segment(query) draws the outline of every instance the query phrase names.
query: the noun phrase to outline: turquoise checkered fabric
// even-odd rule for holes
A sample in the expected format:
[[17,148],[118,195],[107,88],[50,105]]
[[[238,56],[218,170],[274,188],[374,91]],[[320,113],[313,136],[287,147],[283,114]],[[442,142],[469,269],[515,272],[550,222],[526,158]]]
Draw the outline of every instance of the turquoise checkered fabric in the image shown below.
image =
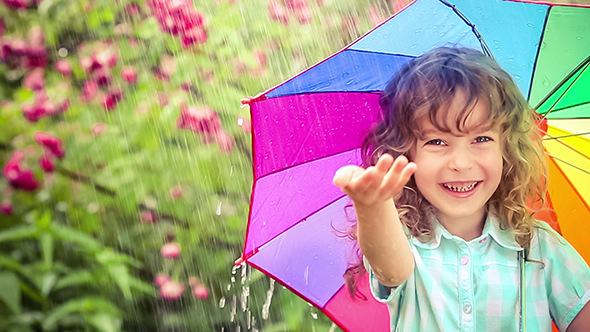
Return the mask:
[[[405,283],[395,288],[389,288],[379,283],[365,258],[365,265],[370,274],[371,287],[373,294],[379,301],[387,303],[390,311],[392,331],[519,331],[519,302],[518,293],[520,282],[517,252],[522,250],[509,230],[501,230],[495,217],[489,217],[486,221],[482,235],[470,242],[449,233],[438,221],[434,220],[434,239],[425,244],[410,236],[409,241],[415,260],[415,271]],[[526,276],[526,322],[528,331],[551,331],[552,319],[560,330],[564,331],[590,298],[590,270],[587,264],[574,248],[544,222],[539,222],[535,228],[528,259],[525,266]]]

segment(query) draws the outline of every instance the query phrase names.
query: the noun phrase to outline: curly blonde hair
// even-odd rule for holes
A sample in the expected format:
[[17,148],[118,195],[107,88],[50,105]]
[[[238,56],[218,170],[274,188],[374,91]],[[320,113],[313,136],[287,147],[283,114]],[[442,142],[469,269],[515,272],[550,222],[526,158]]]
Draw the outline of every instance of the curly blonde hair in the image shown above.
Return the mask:
[[[534,212],[527,203],[532,200],[545,202],[547,167],[544,157],[541,137],[536,128],[537,113],[531,108],[510,75],[500,67],[493,58],[473,49],[441,47],[430,51],[411,61],[396,73],[380,96],[380,120],[365,137],[362,146],[363,163],[366,167],[375,165],[380,156],[387,153],[396,158],[402,154],[412,161],[410,152],[420,134],[418,126],[419,119],[426,116],[440,132],[450,132],[456,129],[464,133],[467,119],[478,101],[484,102],[489,108],[489,126],[499,126],[503,160],[502,181],[488,202],[487,211],[498,215],[501,229],[510,229],[523,249],[529,247],[535,222]],[[430,215],[436,210],[421,194],[412,177],[401,192],[394,199],[401,221],[413,236],[425,242],[432,238],[433,232]],[[449,128],[448,121],[436,121],[445,118],[450,108],[444,107],[453,101],[459,91],[465,95],[465,103],[455,122],[453,128]],[[356,292],[356,282],[360,276],[351,277],[359,269],[357,264],[348,269],[345,275],[351,294]]]

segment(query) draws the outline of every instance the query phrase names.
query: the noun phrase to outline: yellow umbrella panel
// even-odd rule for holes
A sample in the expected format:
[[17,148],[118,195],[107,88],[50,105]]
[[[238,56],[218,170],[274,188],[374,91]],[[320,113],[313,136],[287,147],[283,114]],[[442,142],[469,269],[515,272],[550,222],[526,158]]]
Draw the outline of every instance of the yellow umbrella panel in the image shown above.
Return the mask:
[[557,215],[559,227],[563,236],[573,245],[586,261],[590,263],[590,143],[590,139],[578,134],[590,131],[590,119],[572,119],[568,120],[550,120],[544,143],[548,158],[549,170],[549,195],[554,209]]

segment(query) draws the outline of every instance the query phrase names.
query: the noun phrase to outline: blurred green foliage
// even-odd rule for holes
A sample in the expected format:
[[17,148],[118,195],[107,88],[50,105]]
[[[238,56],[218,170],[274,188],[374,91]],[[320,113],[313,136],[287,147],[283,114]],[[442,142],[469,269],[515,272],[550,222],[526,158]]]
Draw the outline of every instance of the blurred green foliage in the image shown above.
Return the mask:
[[[240,107],[240,99],[257,94],[316,63],[358,37],[393,12],[394,4],[386,0],[306,1],[310,14],[299,23],[297,13],[288,11],[288,25],[272,18],[268,0],[195,0],[191,7],[205,16],[206,41],[183,48],[180,36],[167,35],[146,0],[43,0],[36,5],[31,1],[28,9],[15,9],[0,3],[0,17],[3,21],[1,39],[5,46],[20,38],[32,44],[31,28],[42,27],[47,58],[43,68],[44,88],[35,92],[25,86],[26,77],[34,70],[3,56],[0,71],[0,165],[6,165],[14,151],[25,151],[21,167],[31,168],[41,187],[33,191],[12,190],[7,177],[0,178],[3,202],[14,208],[10,215],[0,215],[0,331],[334,331],[332,323],[317,310],[278,284],[269,295],[270,278],[245,266],[233,268],[235,260],[240,256],[247,222],[252,177],[248,108]],[[178,129],[177,121],[186,107],[211,110],[220,118],[220,131],[228,135],[209,142],[201,131]],[[37,161],[46,151],[32,137],[41,130],[62,139],[66,155],[64,159],[54,159],[55,172],[44,172]],[[39,100],[41,93],[54,103],[69,99],[68,109],[30,123],[23,115],[23,109]],[[162,274],[187,287],[177,300],[162,300],[153,278]],[[100,70],[105,71],[111,83],[99,88],[91,102],[85,95],[85,83],[97,81]],[[105,54],[115,57],[117,63],[93,72],[84,61]],[[207,299],[191,295],[188,279],[195,278],[210,291]],[[165,259],[160,252],[163,244],[178,243],[182,249],[177,259]],[[109,112],[100,104],[115,90],[122,92],[122,100]],[[136,84],[124,81],[121,75],[124,67],[132,67],[137,74]],[[69,61],[72,75],[65,75],[54,67],[59,60]],[[268,318],[261,313],[271,299]],[[290,2],[275,1],[285,8]],[[136,14],[129,6],[140,8]]]

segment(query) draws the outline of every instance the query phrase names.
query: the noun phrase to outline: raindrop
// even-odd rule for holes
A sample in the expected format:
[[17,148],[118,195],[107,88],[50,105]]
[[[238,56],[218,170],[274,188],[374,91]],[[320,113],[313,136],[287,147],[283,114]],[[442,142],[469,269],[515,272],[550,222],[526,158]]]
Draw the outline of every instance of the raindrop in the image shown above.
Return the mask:
[[62,47],[62,48],[59,49],[58,54],[61,57],[66,57],[68,55],[68,51],[67,49]]
[[546,76],[543,78],[543,86],[550,86],[550,82]]
[[317,320],[318,318],[318,316],[316,312],[311,312],[311,315],[313,319]]
[[94,214],[94,213],[98,212],[99,206],[99,205],[95,203],[92,203],[87,206],[87,210],[90,214]]
[[264,320],[268,319],[270,306],[271,303],[274,290],[275,281],[274,279],[270,279],[270,286],[268,292],[267,290],[267,294],[265,302],[263,305],[262,310],[262,317]]
[[63,212],[65,212],[67,209],[67,203],[65,202],[58,202],[56,205],[56,210]]
[[581,36],[577,36],[578,41],[579,40],[582,40],[584,38]]
[[230,321],[233,323],[236,315],[236,295],[233,295],[232,299],[231,308]]
[[226,301],[225,297],[222,297],[219,302],[219,308],[224,308],[225,306]]
[[39,202],[42,202],[47,201],[50,197],[49,191],[43,190],[39,192],[36,197]]
[[216,209],[216,215],[219,215],[217,216],[221,215],[221,211],[222,203],[223,202],[219,201]]
[[241,304],[242,312],[245,312],[247,308],[247,298],[248,300],[249,292],[250,288],[247,286],[243,286],[242,289],[241,300]]
[[335,332],[337,328],[337,325],[336,324],[332,322],[332,324],[329,330],[329,332]]

